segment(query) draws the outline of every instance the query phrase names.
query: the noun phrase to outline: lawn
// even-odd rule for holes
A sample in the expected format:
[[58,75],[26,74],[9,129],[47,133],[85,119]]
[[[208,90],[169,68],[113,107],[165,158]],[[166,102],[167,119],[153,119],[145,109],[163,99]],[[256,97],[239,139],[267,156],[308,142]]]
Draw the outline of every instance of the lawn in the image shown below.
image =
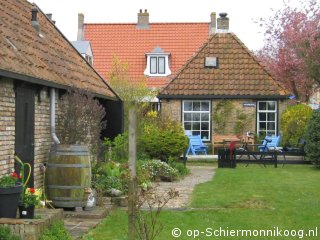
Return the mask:
[[[181,228],[182,236],[175,239],[193,239],[193,237],[188,237],[187,233],[197,234],[197,231],[193,232],[186,230],[197,230],[202,231],[196,239],[302,239],[319,239],[320,235],[320,188],[320,170],[307,166],[286,165],[284,168],[262,167],[256,165],[247,167],[241,165],[236,169],[217,169],[213,181],[198,185],[193,193],[189,211],[166,211],[162,213],[161,218],[164,228],[158,239],[174,239],[171,234],[172,228]],[[126,239],[127,217],[125,211],[116,210],[96,228],[87,235],[85,239]],[[221,227],[226,230],[244,230],[248,229],[255,230],[273,230],[273,235],[278,227],[282,235],[288,234],[285,230],[296,230],[295,237],[212,237],[205,237]],[[310,237],[302,236],[302,231],[306,234],[309,229],[314,229],[318,228],[318,237]]]

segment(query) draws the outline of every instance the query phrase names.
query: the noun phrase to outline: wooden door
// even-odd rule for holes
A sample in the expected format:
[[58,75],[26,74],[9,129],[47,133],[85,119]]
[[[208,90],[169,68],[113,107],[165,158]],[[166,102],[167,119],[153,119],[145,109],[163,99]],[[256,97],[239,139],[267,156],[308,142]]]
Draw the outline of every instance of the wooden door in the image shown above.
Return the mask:
[[[35,105],[35,89],[30,86],[24,85],[19,85],[16,89],[16,103],[15,126],[15,153],[22,161],[30,164],[32,168],[30,179],[28,183],[28,187],[34,187],[34,139]],[[20,165],[16,163],[16,171],[20,171]],[[25,176],[28,171],[25,168]]]

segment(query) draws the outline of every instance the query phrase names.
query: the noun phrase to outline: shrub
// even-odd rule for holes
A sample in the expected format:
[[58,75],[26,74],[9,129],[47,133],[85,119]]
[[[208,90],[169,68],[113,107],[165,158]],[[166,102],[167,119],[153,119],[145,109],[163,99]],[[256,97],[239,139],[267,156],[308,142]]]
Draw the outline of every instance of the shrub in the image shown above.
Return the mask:
[[72,239],[65,227],[63,222],[61,221],[57,221],[59,222],[54,222],[50,227],[50,228],[45,230],[43,235],[41,236],[39,240],[62,240],[60,239],[68,240],[72,240]]
[[139,150],[144,152],[152,158],[159,159],[163,161],[168,161],[169,157],[173,157],[178,158],[185,151],[188,146],[188,140],[184,133],[184,131],[181,124],[173,121],[167,120],[161,121],[161,118],[152,122],[146,123],[143,128],[143,132],[139,138]]
[[104,195],[108,195],[112,188],[120,190],[125,194],[128,190],[128,172],[127,167],[126,165],[113,162],[110,162],[106,163],[100,163],[93,167],[93,176],[92,180],[93,186],[97,191],[99,194]]
[[181,176],[185,176],[189,174],[190,173],[190,169],[189,169],[181,162],[176,161],[174,158],[170,158],[168,162],[169,166],[170,166],[178,171],[178,175]]
[[17,236],[12,234],[9,227],[1,226],[0,227],[0,239],[3,240],[20,240],[21,238]]
[[173,181],[177,179],[178,175],[178,171],[175,169],[171,167],[166,163],[159,160],[151,160],[143,163],[141,167],[142,170],[147,170],[152,178],[153,180],[157,180],[161,179],[164,180]]
[[320,111],[318,110],[313,112],[310,120],[307,127],[306,136],[305,141],[306,139],[306,144],[305,149],[308,159],[309,159],[314,162],[314,164],[318,167],[320,167],[320,143],[319,145],[320,139]]
[[[128,160],[128,132],[125,132],[122,134],[117,135],[112,142],[109,138],[105,138],[103,144],[106,148],[105,154],[105,158],[106,160],[110,158],[109,157],[114,161],[121,162],[127,162]],[[111,152],[109,151],[109,147],[111,147]]]
[[284,145],[288,145],[293,146],[297,145],[299,141],[299,139],[303,138],[307,128],[307,125],[310,119],[312,113],[312,109],[308,106],[304,104],[296,104],[298,105],[289,106],[283,114],[281,118],[281,128],[283,132],[283,137],[282,142]]
[[100,137],[101,131],[106,127],[106,121],[102,120],[105,118],[105,111],[104,107],[100,104],[98,100],[94,99],[93,95],[88,92],[81,90],[77,89],[73,89],[62,97],[64,107],[61,107],[61,114],[59,114],[58,120],[59,138],[63,144],[73,144],[80,143],[89,144],[91,148],[91,153],[97,153],[99,147],[100,141]]

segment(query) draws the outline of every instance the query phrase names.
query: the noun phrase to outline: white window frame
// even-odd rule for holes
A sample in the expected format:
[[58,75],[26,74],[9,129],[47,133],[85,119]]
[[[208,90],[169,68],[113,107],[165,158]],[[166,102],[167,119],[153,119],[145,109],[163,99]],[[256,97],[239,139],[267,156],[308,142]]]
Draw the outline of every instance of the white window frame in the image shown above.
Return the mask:
[[[278,105],[277,101],[258,101],[257,104],[257,132],[259,137],[262,131],[263,132],[265,133],[265,136],[270,135],[270,131],[275,132],[271,135],[276,135],[278,130],[277,128],[278,126]],[[269,102],[273,102],[275,106],[275,109],[273,110],[269,110],[268,108],[268,104]],[[268,129],[268,123],[274,123],[275,125],[275,129],[273,130]],[[261,119],[260,121],[260,113],[265,113],[266,115],[266,119],[262,121]],[[260,124],[261,122],[265,123],[266,127],[265,131],[260,129]],[[266,109],[264,110],[260,110],[260,104],[262,103],[266,103]],[[272,121],[268,120],[268,114],[274,114],[274,121]]]
[[[211,141],[211,101],[209,100],[183,100],[182,103],[182,121],[184,129],[185,127],[185,123],[191,123],[191,130],[189,129],[185,130],[192,134],[195,132],[200,132],[200,136],[202,132],[208,132],[208,139],[204,138],[201,139],[204,141]],[[206,111],[201,110],[201,107],[199,111],[195,111],[191,110],[192,111],[186,110],[185,109],[185,103],[187,102],[191,102],[193,106],[194,101],[195,102],[199,102],[201,106],[201,102],[205,102],[209,104],[209,109],[210,110]],[[184,118],[185,113],[199,113],[200,115],[200,120],[198,121],[192,121],[194,120],[189,121],[185,121],[185,116]],[[193,130],[192,127],[192,123],[195,122],[199,122],[200,124],[200,130]],[[208,130],[202,130],[201,127],[201,123],[203,122],[207,122],[208,124]],[[206,121],[202,121],[201,118],[201,114],[208,114],[208,120]]]
[[[152,76],[159,77],[165,77],[171,75],[171,71],[169,67],[169,53],[148,53],[146,54],[147,58],[147,64],[146,68],[144,72],[144,75],[152,77]],[[151,58],[156,58],[156,73],[151,73]],[[159,58],[164,58],[164,73],[159,73]]]

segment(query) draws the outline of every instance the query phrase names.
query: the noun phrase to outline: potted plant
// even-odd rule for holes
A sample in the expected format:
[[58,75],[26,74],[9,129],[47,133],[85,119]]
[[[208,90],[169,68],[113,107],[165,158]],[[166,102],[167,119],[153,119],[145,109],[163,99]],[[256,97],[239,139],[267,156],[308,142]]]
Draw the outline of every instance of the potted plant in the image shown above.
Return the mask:
[[19,206],[19,210],[20,218],[23,219],[32,219],[34,218],[34,214],[35,206],[39,205],[40,203],[41,190],[39,189],[30,188],[26,188],[23,194],[22,193],[21,201]]
[[22,184],[19,180],[20,176],[16,173],[12,173],[11,175],[7,175],[1,178],[0,179],[0,218],[16,218],[16,216],[19,200],[23,189]]

